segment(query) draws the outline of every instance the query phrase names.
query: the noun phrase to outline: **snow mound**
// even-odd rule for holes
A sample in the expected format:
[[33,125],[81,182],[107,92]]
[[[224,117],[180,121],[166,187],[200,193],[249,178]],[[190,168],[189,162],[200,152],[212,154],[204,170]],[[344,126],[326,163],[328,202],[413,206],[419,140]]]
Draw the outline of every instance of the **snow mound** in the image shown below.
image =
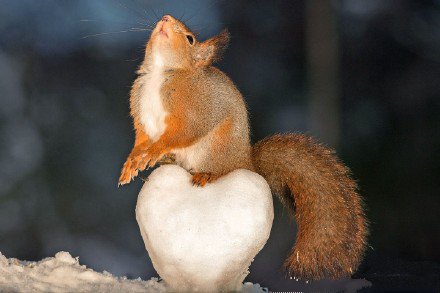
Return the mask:
[[136,216],[144,242],[155,269],[171,289],[178,291],[198,291],[203,292],[236,291],[241,290],[243,280],[249,273],[248,269],[253,259],[265,244],[269,236],[273,220],[273,207],[271,190],[264,178],[253,172],[241,169],[233,171],[220,179],[203,187],[192,186],[191,174],[177,165],[165,165],[155,170],[149,177],[139,194],[136,210]]
[[[105,271],[101,273],[96,272],[84,265],[80,265],[78,258],[74,258],[67,252],[59,252],[53,257],[46,258],[38,262],[33,262],[21,261],[13,258],[8,259],[0,253],[0,292],[95,292],[168,292],[167,288],[163,282],[159,282],[157,278],[146,281],[139,279],[131,280],[124,277],[120,278],[116,277]],[[257,292],[267,292],[267,290],[263,290],[258,284],[246,283],[242,286],[242,292],[246,293]]]
[[8,259],[0,253],[0,292],[167,292],[164,284],[160,283],[154,278],[148,281],[142,281],[140,278],[135,280],[130,280],[126,278],[118,278],[105,271],[101,273],[96,272],[84,265],[80,265],[78,258],[74,258],[67,252],[59,252],[53,257],[46,258],[38,262],[34,262],[20,261],[14,258]]

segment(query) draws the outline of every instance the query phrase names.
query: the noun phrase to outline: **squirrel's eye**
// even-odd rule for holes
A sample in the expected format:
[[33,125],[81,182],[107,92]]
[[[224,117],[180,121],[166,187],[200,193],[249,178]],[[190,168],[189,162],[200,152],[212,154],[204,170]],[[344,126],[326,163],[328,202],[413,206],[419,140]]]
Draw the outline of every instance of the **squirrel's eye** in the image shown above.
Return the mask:
[[189,45],[193,45],[194,44],[194,40],[193,36],[189,35],[186,35],[187,38],[189,43],[191,44]]

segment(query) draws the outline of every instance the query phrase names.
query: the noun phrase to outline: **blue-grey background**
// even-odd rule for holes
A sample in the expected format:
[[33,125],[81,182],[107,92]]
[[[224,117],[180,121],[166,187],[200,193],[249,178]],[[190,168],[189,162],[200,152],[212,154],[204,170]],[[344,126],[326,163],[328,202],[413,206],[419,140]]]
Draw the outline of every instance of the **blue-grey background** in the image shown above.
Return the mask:
[[[439,199],[440,147],[440,1],[383,1],[379,0],[301,1],[240,1],[58,0],[0,0],[0,251],[8,257],[37,260],[61,250],[69,251],[95,270],[107,270],[117,275],[147,278],[155,275],[142,242],[134,216],[136,197],[142,183],[139,179],[125,188],[116,188],[120,168],[131,148],[134,136],[129,115],[128,93],[150,32],[141,30],[153,25],[162,14],[169,13],[187,22],[202,40],[228,27],[232,36],[231,44],[219,66],[233,79],[247,99],[254,141],[275,132],[300,131],[318,137],[323,143],[336,147],[341,158],[352,170],[367,204],[371,227],[370,246],[358,276],[374,279],[377,273],[392,278],[394,268],[401,267],[400,275],[418,275],[427,285],[433,272],[439,273],[440,249]],[[288,224],[287,214],[277,205],[277,216],[270,241],[255,261],[248,279],[273,289],[288,289],[289,281],[283,282],[280,267],[294,240],[294,224]]]

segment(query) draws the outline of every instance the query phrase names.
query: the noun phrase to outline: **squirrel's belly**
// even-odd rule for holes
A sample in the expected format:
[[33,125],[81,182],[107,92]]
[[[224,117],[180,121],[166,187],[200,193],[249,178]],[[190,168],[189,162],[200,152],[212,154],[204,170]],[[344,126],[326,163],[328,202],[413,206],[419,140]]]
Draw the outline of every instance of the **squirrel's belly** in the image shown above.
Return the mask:
[[211,144],[211,140],[212,134],[210,133],[191,146],[184,148],[175,149],[172,153],[175,155],[176,162],[185,169],[189,171],[198,171],[196,172],[204,171],[204,164],[208,158],[210,148]]
[[141,90],[140,105],[140,121],[144,128],[145,133],[148,135],[153,142],[158,140],[165,130],[166,129],[165,120],[167,113],[163,106],[162,99],[160,95],[160,90],[163,80],[162,74],[159,72],[153,72],[146,80]]

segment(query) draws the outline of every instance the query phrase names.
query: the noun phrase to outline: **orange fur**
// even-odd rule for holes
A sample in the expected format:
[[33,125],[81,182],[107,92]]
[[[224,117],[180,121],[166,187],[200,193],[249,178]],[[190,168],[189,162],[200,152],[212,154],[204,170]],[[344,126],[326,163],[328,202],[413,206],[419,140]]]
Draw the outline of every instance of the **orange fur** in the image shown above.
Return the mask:
[[155,142],[146,150],[146,154],[142,158],[137,168],[139,170],[144,170],[147,165],[152,167],[173,149],[178,148],[182,148],[191,145],[197,138],[187,132],[183,131],[186,127],[184,121],[180,115],[176,115],[176,117],[172,116],[167,117],[166,122],[167,126],[166,130],[159,139],[159,140]]
[[212,147],[215,153],[218,149],[222,149],[225,145],[229,144],[232,137],[231,136],[232,129],[233,125],[233,121],[229,118],[227,118],[221,123],[219,127],[216,131],[212,143]]
[[254,160],[257,171],[267,179],[273,191],[277,194],[292,216],[296,219],[298,226],[297,240],[294,247],[285,263],[285,267],[291,275],[305,279],[318,279],[325,278],[334,279],[350,277],[362,260],[368,234],[367,225],[363,211],[361,198],[357,192],[357,186],[350,176],[350,171],[335,156],[333,151],[318,144],[312,139],[303,135],[294,134],[277,135],[264,139],[256,144],[253,149]]
[[135,134],[135,139],[134,146],[131,152],[123,166],[119,180],[119,186],[130,182],[132,178],[138,175],[139,170],[139,166],[142,159],[150,144],[150,140],[147,134],[143,130],[142,126],[136,121],[134,122]]

